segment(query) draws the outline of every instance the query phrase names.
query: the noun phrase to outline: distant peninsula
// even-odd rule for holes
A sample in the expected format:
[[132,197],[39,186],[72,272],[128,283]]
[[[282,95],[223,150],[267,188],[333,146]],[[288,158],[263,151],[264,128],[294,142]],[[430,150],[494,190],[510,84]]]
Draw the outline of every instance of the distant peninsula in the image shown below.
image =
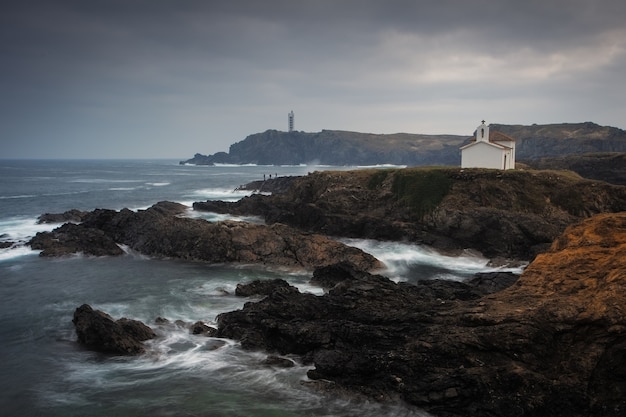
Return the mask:
[[[243,140],[231,145],[228,152],[219,152],[212,155],[196,154],[193,158],[180,162],[180,164],[206,165],[225,164],[287,165],[314,164],[345,166],[394,165],[415,166],[437,165],[460,166],[460,147],[469,142],[471,135],[435,135],[402,133],[390,134],[378,134],[333,130],[313,132],[268,130],[264,132],[250,135]],[[518,162],[543,158],[604,152],[626,152],[626,131],[615,127],[603,126],[590,122],[538,125],[518,125],[490,124],[491,129],[499,131],[515,139]]]

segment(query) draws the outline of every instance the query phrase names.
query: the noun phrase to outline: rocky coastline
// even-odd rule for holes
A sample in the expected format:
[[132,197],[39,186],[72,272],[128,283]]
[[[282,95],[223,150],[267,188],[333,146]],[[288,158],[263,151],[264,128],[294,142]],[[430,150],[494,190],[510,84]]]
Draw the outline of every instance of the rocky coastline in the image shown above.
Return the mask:
[[235,202],[209,201],[193,203],[194,210],[236,214],[262,216],[267,224],[282,223],[307,232],[336,236],[396,241],[407,241],[430,246],[447,252],[469,248],[479,251],[489,258],[529,260],[548,248],[552,241],[569,226],[597,213],[626,211],[626,187],[585,179],[570,171],[550,171],[520,170],[508,171],[450,168],[410,168],[406,169],[379,169],[352,171],[333,171],[315,172],[306,176],[292,178],[290,186],[270,195],[254,194]]
[[[271,266],[300,268],[312,271],[311,283],[325,289],[324,296],[309,295],[281,280],[238,286],[237,296],[264,296],[246,303],[241,310],[219,314],[217,330],[197,323],[197,334],[239,340],[243,348],[267,351],[268,361],[280,363],[287,354],[310,366],[308,377],[327,392],[355,393],[382,401],[404,401],[440,417],[621,416],[626,412],[626,279],[626,188],[589,180],[567,171],[500,171],[433,168],[321,172],[286,180],[270,195],[258,193],[234,203],[208,201],[195,203],[194,210],[264,216],[266,226],[229,221],[216,223],[185,217],[187,206],[163,201],[146,210],[98,210],[42,216],[42,221],[68,221],[54,231],[37,234],[29,244],[44,256],[61,256],[79,252],[99,256],[123,255],[128,249],[152,256],[207,262],[263,263]],[[467,282],[423,280],[416,284],[396,283],[377,273],[383,265],[372,256],[326,237],[338,236],[411,241],[450,251],[472,247],[489,257],[531,262],[520,277],[507,274],[478,276]],[[76,310],[75,321],[79,342],[91,349],[120,354],[141,354],[152,330],[127,319],[116,320],[83,305]],[[106,335],[88,333],[91,322]]]
[[246,303],[241,310],[220,314],[215,336],[239,340],[244,348],[267,351],[272,363],[286,361],[281,355],[297,355],[303,363],[311,366],[307,376],[329,395],[362,395],[382,401],[405,401],[439,417],[484,416],[520,417],[525,416],[622,416],[626,408],[626,315],[622,308],[626,302],[626,277],[623,272],[623,260],[626,256],[626,213],[595,216],[567,229],[544,254],[539,255],[521,276],[482,276],[465,283],[433,280],[422,281],[417,284],[395,283],[384,277],[362,271],[347,263],[326,266],[315,270],[311,282],[326,289],[323,296],[302,293],[284,281],[255,282],[237,289],[240,296],[265,295],[260,301]]
[[315,279],[329,290],[322,298],[299,293],[295,288],[279,286],[262,301],[247,304],[242,310],[220,315],[218,335],[241,340],[243,346],[252,349],[263,349],[281,354],[296,353],[313,366],[308,375],[312,379],[326,380],[379,399],[398,397],[439,416],[619,416],[626,410],[626,315],[622,310],[626,297],[626,277],[623,272],[626,243],[626,213],[599,215],[567,229],[546,253],[539,255],[516,282],[505,289],[495,288],[493,293],[482,293],[469,283],[425,281],[417,285],[397,284],[382,277],[339,266],[317,270]]

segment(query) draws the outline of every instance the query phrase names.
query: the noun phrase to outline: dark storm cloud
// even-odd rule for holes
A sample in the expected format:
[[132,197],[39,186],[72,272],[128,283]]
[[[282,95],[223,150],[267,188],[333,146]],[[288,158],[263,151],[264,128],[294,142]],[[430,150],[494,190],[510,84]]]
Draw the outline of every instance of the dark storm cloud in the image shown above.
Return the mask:
[[577,0],[511,1],[503,0],[376,1],[372,0],[264,1],[171,1],[149,0],[23,1],[3,5],[0,15],[0,87],[3,93],[0,122],[3,156],[27,156],[38,148],[37,156],[165,156],[179,157],[222,150],[245,135],[270,128],[284,129],[288,110],[295,110],[298,130],[340,129],[384,132],[405,131],[423,133],[470,133],[481,118],[503,123],[541,123],[590,120],[623,127],[624,101],[623,73],[626,66],[626,2],[619,0],[581,1]]

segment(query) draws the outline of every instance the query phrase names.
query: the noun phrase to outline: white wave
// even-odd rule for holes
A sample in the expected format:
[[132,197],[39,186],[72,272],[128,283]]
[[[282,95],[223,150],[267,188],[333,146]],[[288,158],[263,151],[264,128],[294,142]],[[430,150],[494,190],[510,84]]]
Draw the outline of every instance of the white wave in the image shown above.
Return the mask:
[[17,258],[30,255],[36,255],[40,253],[40,251],[32,250],[29,246],[18,245],[8,248],[0,249],[0,262]]
[[59,226],[59,224],[52,223],[44,224],[38,224],[36,218],[13,217],[1,220],[0,223],[0,236],[2,240],[16,242],[23,242],[29,239],[39,232],[50,231]]
[[251,194],[251,191],[245,190],[237,190],[222,188],[207,188],[193,191],[192,193],[184,196],[185,197],[193,198],[198,199],[215,200],[232,201],[236,201]]
[[378,164],[374,165],[361,165],[354,167],[357,169],[362,169],[381,168],[395,168],[402,169],[407,167],[407,165],[403,165],[385,164]]
[[156,187],[166,186],[172,184],[169,182],[149,182],[145,185]]
[[256,216],[239,216],[227,214],[224,214],[209,212],[192,211],[194,210],[188,212],[188,217],[195,218],[199,218],[204,219],[210,222],[231,221],[239,221],[249,223],[260,224],[264,224],[264,220],[260,217]]
[[113,183],[139,183],[143,181],[139,180],[128,179],[120,180],[112,179],[98,178],[79,178],[81,179],[76,179],[69,181],[72,183],[81,183],[92,184]]
[[405,243],[358,239],[340,239],[343,243],[353,246],[373,255],[384,263],[386,267],[384,273],[388,274],[393,278],[404,278],[410,269],[422,266],[429,267],[434,275],[428,278],[460,280],[465,276],[481,272],[508,271],[518,273],[522,273],[523,267],[508,268],[504,267],[494,267],[489,265],[489,259],[471,251],[465,251],[458,255],[447,255],[427,246]]
[[110,188],[107,190],[114,191],[132,191],[137,189],[137,187],[112,187],[114,188]]
[[4,196],[0,196],[0,200],[9,199],[20,199],[38,197],[35,195],[26,194],[24,195],[20,195]]
[[234,168],[241,167],[256,167],[260,165],[249,163],[251,164],[233,164],[219,163],[215,163],[214,166],[217,167],[227,167],[225,168],[232,167],[236,167]]

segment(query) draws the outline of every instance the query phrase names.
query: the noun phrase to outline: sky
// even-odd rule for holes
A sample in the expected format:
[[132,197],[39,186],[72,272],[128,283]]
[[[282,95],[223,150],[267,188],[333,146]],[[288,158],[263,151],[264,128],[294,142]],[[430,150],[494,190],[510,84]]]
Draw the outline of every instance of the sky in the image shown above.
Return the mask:
[[287,113],[295,112],[295,130],[313,132],[329,129],[374,133],[407,133],[471,135],[482,119],[499,124],[541,124],[588,121],[626,129],[626,2],[622,0],[97,0],[13,0],[0,4],[0,158],[191,158],[195,153],[210,154],[224,150],[251,134],[271,129],[287,131]]

